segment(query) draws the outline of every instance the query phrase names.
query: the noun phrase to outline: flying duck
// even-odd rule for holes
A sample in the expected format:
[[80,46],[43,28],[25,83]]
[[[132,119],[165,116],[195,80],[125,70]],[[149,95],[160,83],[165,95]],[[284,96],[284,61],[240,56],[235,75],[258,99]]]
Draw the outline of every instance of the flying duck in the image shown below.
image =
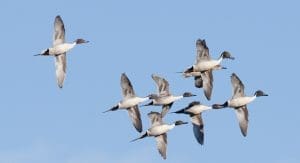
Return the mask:
[[256,97],[267,96],[269,96],[263,92],[264,91],[258,90],[256,91],[253,96],[245,96],[244,91],[244,85],[237,75],[234,72],[231,76],[231,81],[233,89],[233,95],[231,99],[227,101],[223,104],[215,104],[212,106],[214,110],[215,109],[219,109],[223,108],[228,107],[234,108],[238,119],[240,128],[243,136],[246,136],[247,134],[248,122],[248,112],[247,105],[256,99]]
[[190,116],[193,125],[193,129],[194,135],[198,143],[202,145],[204,144],[204,124],[202,118],[201,113],[207,110],[213,109],[212,108],[212,107],[201,104],[199,101],[193,101],[186,107],[177,111],[176,111],[172,113],[182,114],[186,114]]
[[149,118],[151,123],[151,127],[143,134],[139,137],[131,141],[132,142],[137,140],[142,139],[146,137],[151,137],[151,136],[155,137],[157,144],[157,148],[160,154],[163,158],[164,159],[166,159],[167,141],[167,132],[171,130],[176,126],[187,124],[187,122],[184,122],[180,120],[173,122],[175,123],[169,124],[163,123],[161,114],[157,112],[152,112],[148,113],[148,115]]
[[67,52],[73,48],[78,44],[88,43],[89,42],[83,39],[77,39],[72,43],[66,43],[65,40],[65,31],[64,24],[60,16],[56,16],[54,23],[54,25],[53,46],[44,50],[39,54],[35,55],[36,56],[54,56],[55,58],[56,75],[57,81],[59,88],[62,88],[66,73],[66,52]]
[[221,66],[221,63],[223,59],[234,59],[229,52],[225,51],[221,53],[219,59],[215,60],[210,58],[209,50],[206,44],[205,40],[198,39],[196,42],[197,55],[196,58],[196,63],[192,66],[183,72],[183,76],[188,77],[194,76],[195,83],[195,87],[204,89],[204,93],[207,99],[210,100],[211,98],[212,91],[213,87],[213,76],[212,72],[213,70],[226,69],[225,67]]
[[142,132],[142,122],[139,109],[138,106],[138,104],[145,101],[149,99],[149,97],[142,98],[136,96],[131,83],[125,73],[122,73],[121,78],[121,86],[122,90],[123,98],[119,103],[108,110],[103,112],[104,113],[108,112],[109,111],[114,111],[122,109],[126,109],[127,110],[133,124],[135,128],[138,132]]
[[186,92],[179,96],[175,96],[171,94],[169,88],[169,84],[167,80],[163,78],[153,74],[152,77],[152,78],[155,82],[157,86],[158,92],[158,94],[153,94],[149,95],[149,97],[151,100],[151,102],[143,106],[155,105],[156,106],[162,106],[162,110],[161,114],[163,118],[170,109],[171,107],[174,102],[185,97],[188,97],[197,96],[189,92]]

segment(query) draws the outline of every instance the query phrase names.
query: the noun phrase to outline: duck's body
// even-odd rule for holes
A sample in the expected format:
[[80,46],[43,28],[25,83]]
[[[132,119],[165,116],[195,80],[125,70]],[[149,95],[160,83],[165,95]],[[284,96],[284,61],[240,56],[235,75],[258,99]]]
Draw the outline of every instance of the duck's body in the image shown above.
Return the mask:
[[135,97],[137,96],[133,97],[132,97],[124,99],[118,103],[118,107],[121,108],[126,109],[133,106],[137,105],[148,100],[150,98],[146,97],[145,98],[139,97]]
[[215,109],[219,109],[227,107],[234,108],[239,122],[240,130],[241,128],[241,132],[245,137],[247,134],[248,122],[248,118],[249,114],[248,113],[247,104],[251,103],[253,101],[258,97],[263,96],[269,96],[260,90],[257,90],[254,95],[255,96],[245,96],[244,91],[244,85],[237,75],[234,72],[231,76],[231,81],[233,89],[233,95],[231,99],[227,101],[223,104],[214,104],[213,107]]
[[123,98],[119,103],[110,109],[104,112],[104,113],[110,111],[122,110],[126,109],[128,112],[132,122],[135,128],[138,132],[142,132],[142,122],[140,112],[138,106],[140,103],[145,101],[149,99],[148,97],[143,98],[141,97],[137,97],[134,92],[133,87],[130,81],[124,72],[121,76],[121,83]]
[[68,52],[70,50],[75,47],[76,43],[77,42],[72,42],[74,43],[66,43],[60,44],[56,46],[52,47],[49,48],[49,55],[56,56],[61,54],[64,53]]
[[212,108],[212,107],[204,105],[197,101],[193,101],[195,102],[192,102],[186,107],[182,109],[175,112],[173,113],[181,114],[185,114],[190,115],[193,126],[193,132],[196,139],[199,144],[203,145],[204,143],[204,124],[202,118],[201,113],[207,110],[213,109]]
[[166,95],[168,96],[157,96],[157,98],[153,98],[153,105],[158,106],[164,105],[168,105],[174,102],[183,98],[182,94],[181,96]]
[[56,74],[57,82],[59,87],[62,88],[66,73],[66,53],[73,48],[78,44],[86,43],[89,42],[82,39],[78,39],[76,40],[72,43],[65,43],[65,31],[64,24],[60,16],[56,16],[54,23],[54,25],[53,46],[44,50],[40,54],[34,55],[37,56],[55,56],[55,60]]
[[222,66],[220,65],[222,60],[223,60],[223,57],[221,57],[217,60],[213,60],[213,59],[200,61],[194,65],[193,66],[193,71],[197,72],[201,72],[213,69],[220,67]]
[[256,99],[256,96],[250,96],[252,97],[246,96],[244,97],[239,97],[229,100],[228,101],[228,107],[234,108],[246,105],[250,103]]
[[151,112],[147,114],[149,118],[151,123],[151,127],[143,134],[139,137],[133,140],[132,141],[132,142],[137,140],[142,139],[146,137],[155,137],[157,144],[157,148],[163,159],[166,159],[167,143],[167,132],[171,130],[176,126],[188,123],[181,121],[177,121],[172,124],[169,124],[163,123],[161,114],[157,112]]
[[150,96],[151,102],[143,106],[155,105],[153,106],[162,106],[162,110],[161,114],[163,118],[170,109],[171,107],[174,102],[181,99],[185,97],[190,97],[195,96],[195,95],[189,92],[185,92],[183,95],[177,96],[172,95],[169,90],[169,84],[167,80],[163,78],[156,75],[152,75],[152,78],[155,82],[157,86],[158,90],[158,94],[151,94]]
[[155,126],[154,126],[148,129],[147,131],[147,135],[150,136],[158,136],[168,132],[168,131],[172,130],[175,126],[175,124],[163,124]]
[[221,66],[221,63],[224,58],[233,59],[234,59],[229,52],[225,51],[221,54],[219,58],[215,60],[210,58],[209,50],[206,44],[205,40],[198,39],[196,42],[197,53],[196,62],[194,65],[184,71],[183,74],[184,77],[194,77],[195,83],[195,87],[199,88],[203,88],[204,90],[205,97],[210,101],[213,87],[213,76],[212,72],[213,70],[226,69],[225,67]]

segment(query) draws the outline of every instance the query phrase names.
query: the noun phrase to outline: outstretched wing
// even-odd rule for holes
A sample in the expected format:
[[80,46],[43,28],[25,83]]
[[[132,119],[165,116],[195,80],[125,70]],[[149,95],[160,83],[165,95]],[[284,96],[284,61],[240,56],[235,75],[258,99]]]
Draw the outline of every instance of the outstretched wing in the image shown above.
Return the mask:
[[128,111],[129,117],[130,117],[132,122],[134,126],[138,132],[142,132],[142,122],[140,113],[139,109],[137,105],[136,105],[132,107],[127,109]]
[[210,59],[209,50],[206,44],[206,41],[204,40],[198,39],[196,42],[197,56],[196,60],[196,64],[200,62],[201,61],[211,60]]
[[126,98],[134,97],[135,95],[135,91],[134,93],[133,87],[130,81],[124,72],[123,74],[122,72],[121,79],[121,85],[123,97]]
[[199,144],[203,145],[204,143],[204,126],[203,121],[201,115],[202,114],[198,115],[191,116],[192,123],[193,125],[193,129],[194,135]]
[[232,97],[233,99],[239,97],[243,97],[244,95],[244,86],[242,82],[239,78],[234,72],[231,76],[231,81],[233,89],[233,97]]
[[163,158],[164,159],[166,159],[167,141],[167,135],[166,133],[158,136],[156,136],[157,147],[159,152]]
[[154,126],[163,124],[162,117],[162,115],[160,113],[151,111],[152,112],[148,113],[148,116],[150,120],[151,124],[151,126]]
[[53,42],[53,46],[55,46],[61,44],[65,42],[65,31],[64,24],[60,16],[58,16],[60,15],[56,16],[54,23],[54,29]]
[[55,60],[56,74],[57,82],[59,87],[61,88],[63,87],[63,83],[65,79],[66,73],[66,53],[63,53],[63,54],[56,56],[55,55]]
[[201,77],[203,81],[203,85],[204,93],[207,99],[210,100],[211,98],[212,91],[213,87],[213,79],[212,70],[207,70],[209,71],[206,71],[202,73],[201,72]]
[[160,97],[161,96],[169,95],[170,93],[169,89],[169,85],[168,81],[163,78],[153,74],[152,77],[152,78],[156,83]]
[[235,108],[235,110],[239,123],[240,128],[243,135],[244,136],[248,135],[247,134],[248,122],[248,115],[249,117],[248,113],[247,106],[245,105],[238,108]]
[[163,105],[162,108],[161,116],[164,117],[169,111],[173,104],[174,103],[171,103],[167,105]]

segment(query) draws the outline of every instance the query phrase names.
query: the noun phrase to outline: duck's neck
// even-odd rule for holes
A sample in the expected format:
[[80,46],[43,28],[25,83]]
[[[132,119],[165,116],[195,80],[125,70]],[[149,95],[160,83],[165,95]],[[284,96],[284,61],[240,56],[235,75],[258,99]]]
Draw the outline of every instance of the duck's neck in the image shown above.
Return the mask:
[[169,125],[169,130],[171,130],[176,126],[175,123]]
[[251,97],[251,102],[255,100],[257,97],[256,95],[255,95]]
[[217,61],[219,65],[222,61],[223,59],[223,58],[222,54]]
[[141,102],[145,102],[145,101],[149,100],[149,97],[141,97],[143,98],[139,97],[139,101]]
[[174,100],[175,101],[183,98],[183,95],[179,95],[181,96],[173,96]]

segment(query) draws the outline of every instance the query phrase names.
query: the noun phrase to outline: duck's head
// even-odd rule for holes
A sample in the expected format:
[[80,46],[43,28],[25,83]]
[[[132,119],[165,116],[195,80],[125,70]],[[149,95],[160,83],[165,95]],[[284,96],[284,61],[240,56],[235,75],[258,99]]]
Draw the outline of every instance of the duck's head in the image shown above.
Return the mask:
[[176,120],[178,121],[175,121],[175,126],[183,125],[184,124],[188,124],[188,122],[184,122],[180,120]]
[[183,97],[188,97],[197,96],[195,95],[190,92],[185,92],[183,95]]
[[76,42],[76,44],[81,44],[90,42],[83,39],[79,38],[80,39],[77,39],[73,42]]
[[225,58],[234,60],[235,59],[228,51],[223,51],[221,54],[221,56],[224,60]]
[[261,90],[257,90],[254,95],[257,97],[263,96],[267,96],[269,95],[265,93]]

